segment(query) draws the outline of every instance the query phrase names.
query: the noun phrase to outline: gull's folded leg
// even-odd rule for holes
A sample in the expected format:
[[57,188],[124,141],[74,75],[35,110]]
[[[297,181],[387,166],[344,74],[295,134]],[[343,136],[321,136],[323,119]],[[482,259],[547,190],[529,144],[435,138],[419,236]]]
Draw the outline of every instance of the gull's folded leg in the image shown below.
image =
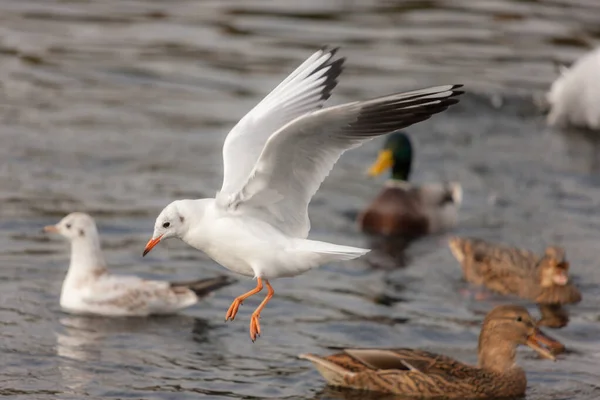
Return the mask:
[[273,297],[274,291],[268,280],[265,281],[268,291],[267,295],[257,308],[251,315],[250,328],[250,336],[253,343],[259,335],[260,336],[261,331],[260,330],[260,326],[259,322],[260,314],[266,305],[270,300]]
[[229,320],[233,321],[237,313],[239,308],[243,303],[243,301],[249,297],[258,293],[263,289],[263,284],[261,278],[257,278],[257,284],[256,288],[242,295],[237,297],[232,303],[227,312],[226,316],[225,321]]

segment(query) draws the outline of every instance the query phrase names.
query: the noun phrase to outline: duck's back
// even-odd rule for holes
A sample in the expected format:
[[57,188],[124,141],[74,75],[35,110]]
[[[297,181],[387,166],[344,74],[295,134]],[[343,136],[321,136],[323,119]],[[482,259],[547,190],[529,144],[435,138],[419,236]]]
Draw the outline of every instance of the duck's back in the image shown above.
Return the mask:
[[358,389],[376,388],[380,391],[422,398],[438,397],[457,399],[482,399],[510,397],[524,395],[526,388],[526,380],[524,372],[517,368],[512,372],[503,375],[474,368],[468,377],[459,378],[449,375],[411,371],[388,370],[384,371],[370,371],[356,374],[348,379],[349,386]]
[[461,264],[466,280],[472,283],[484,285],[490,289],[505,294],[526,295],[530,292],[532,283],[537,277],[536,265],[540,257],[534,253],[524,250],[500,245],[492,244],[482,240],[470,238],[459,238],[455,237],[450,239],[450,249]]

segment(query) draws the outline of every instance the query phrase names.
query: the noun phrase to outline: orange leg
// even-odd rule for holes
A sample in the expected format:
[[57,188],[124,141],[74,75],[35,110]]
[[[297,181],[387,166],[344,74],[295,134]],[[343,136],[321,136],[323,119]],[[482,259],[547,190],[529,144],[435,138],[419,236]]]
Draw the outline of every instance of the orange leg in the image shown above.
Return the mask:
[[[226,316],[225,321],[229,320],[233,321],[237,313],[239,308],[247,298],[260,292],[263,288],[262,278],[257,278],[257,284],[256,288],[242,295],[237,297],[232,303],[227,312]],[[268,286],[268,281],[267,284]]]
[[264,308],[273,296],[274,295],[274,291],[268,280],[265,280],[266,285],[268,290],[268,294],[265,298],[251,315],[250,328],[250,336],[253,343],[259,335],[260,336],[261,331],[259,322],[260,314]]

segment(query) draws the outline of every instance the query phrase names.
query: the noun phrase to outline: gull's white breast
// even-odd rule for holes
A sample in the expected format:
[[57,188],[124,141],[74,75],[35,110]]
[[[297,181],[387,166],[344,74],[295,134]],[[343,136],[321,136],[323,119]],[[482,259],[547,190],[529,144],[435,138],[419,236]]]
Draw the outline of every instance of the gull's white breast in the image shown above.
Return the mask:
[[207,209],[201,225],[190,231],[182,238],[184,242],[204,252],[215,261],[231,271],[250,277],[263,276],[260,272],[276,264],[287,246],[289,239],[274,227],[265,222],[253,217],[226,213],[214,206]]

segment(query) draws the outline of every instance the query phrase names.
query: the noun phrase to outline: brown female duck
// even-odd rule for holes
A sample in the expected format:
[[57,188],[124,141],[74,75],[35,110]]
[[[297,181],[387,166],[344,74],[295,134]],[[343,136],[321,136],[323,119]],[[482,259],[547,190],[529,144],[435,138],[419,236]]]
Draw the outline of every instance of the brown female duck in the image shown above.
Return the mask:
[[356,389],[398,394],[409,396],[481,399],[524,395],[527,383],[525,372],[515,364],[516,349],[518,345],[528,345],[546,358],[554,359],[553,355],[545,346],[554,346],[558,343],[543,335],[536,327],[535,322],[525,308],[518,306],[498,306],[486,315],[479,338],[478,355],[478,366],[468,365],[448,357],[419,350],[405,349],[388,350],[384,349],[346,349],[342,352],[325,357],[308,354],[299,355],[300,357],[311,361],[330,385]]
[[396,132],[389,135],[379,155],[377,160],[369,170],[370,177],[379,175],[389,168],[391,172],[391,178],[372,202],[358,217],[358,223],[361,230],[366,233],[387,236],[401,236],[410,238],[443,231],[452,227],[457,223],[458,211],[462,198],[462,190],[459,183],[415,185],[408,182],[412,164],[413,154],[412,145],[408,136],[402,132]]
[[461,264],[466,280],[472,283],[483,285],[492,290],[502,294],[511,294],[534,301],[539,304],[563,304],[576,303],[581,300],[581,293],[569,280],[569,268],[564,249],[557,246],[550,246],[546,248],[544,255],[540,256],[526,250],[488,243],[479,239],[454,237],[449,239],[449,246],[453,254]]

